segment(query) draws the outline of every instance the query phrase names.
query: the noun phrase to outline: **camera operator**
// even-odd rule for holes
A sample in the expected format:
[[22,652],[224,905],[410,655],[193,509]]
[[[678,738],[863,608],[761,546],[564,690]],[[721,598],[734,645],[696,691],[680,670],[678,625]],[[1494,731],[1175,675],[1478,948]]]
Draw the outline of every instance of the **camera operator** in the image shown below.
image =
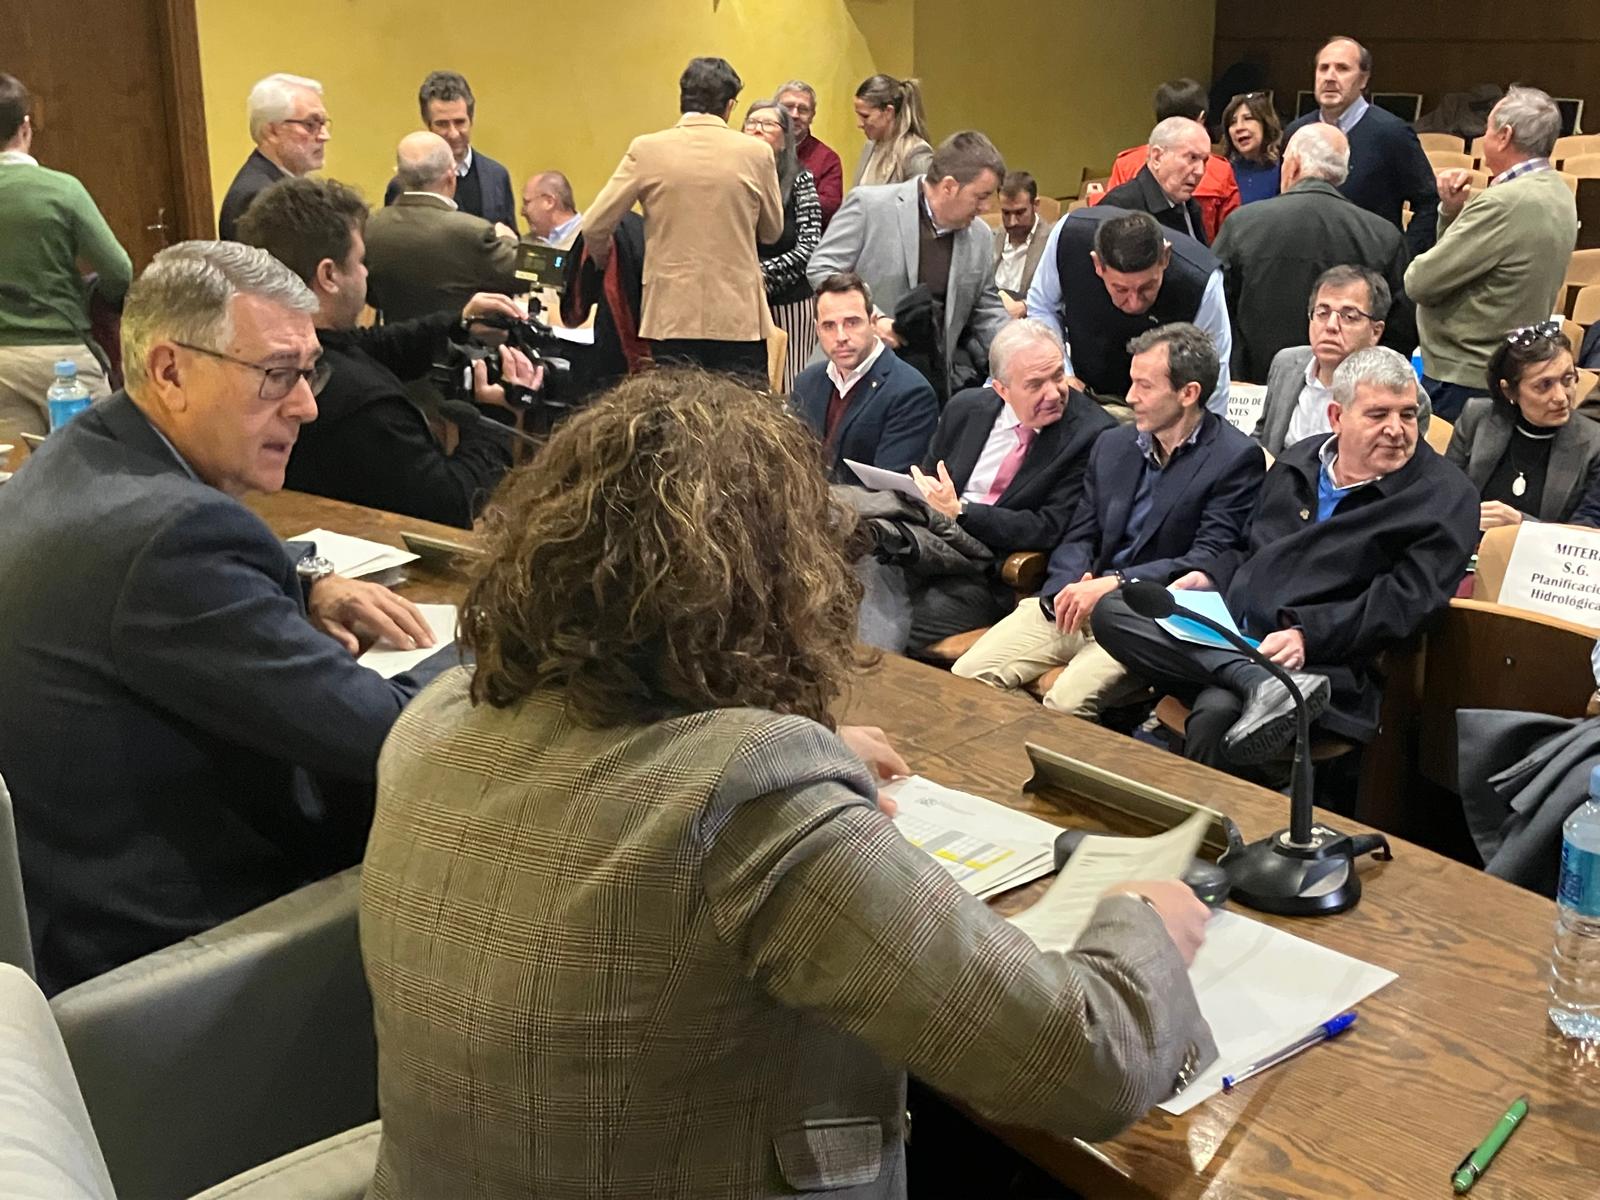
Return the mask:
[[474,319],[519,320],[524,315],[506,295],[475,294],[462,310],[371,328],[356,327],[366,299],[363,229],[368,209],[355,191],[333,180],[302,178],[281,181],[260,194],[238,226],[238,240],[265,249],[305,281],[320,302],[315,324],[331,374],[319,398],[317,420],[302,427],[288,465],[285,487],[466,528],[511,464],[511,407],[503,384],[490,381],[494,374],[525,394],[542,387],[544,370],[515,348],[500,346],[496,373],[483,360],[472,363],[471,401],[443,406],[459,427],[459,441],[451,454],[440,445],[403,384],[429,377],[434,363],[447,355],[447,343],[490,332]]

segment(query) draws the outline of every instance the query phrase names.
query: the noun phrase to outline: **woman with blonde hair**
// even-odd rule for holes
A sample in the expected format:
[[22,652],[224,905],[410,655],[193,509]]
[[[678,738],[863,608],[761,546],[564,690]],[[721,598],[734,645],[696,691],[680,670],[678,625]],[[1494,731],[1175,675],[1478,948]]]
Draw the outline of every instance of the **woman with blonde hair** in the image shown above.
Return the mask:
[[377,1027],[382,1135],[372,1197],[756,1200],[842,1189],[860,1200],[903,1200],[907,1193],[906,1069],[994,1121],[1098,1141],[1120,1132],[1215,1054],[1185,969],[1204,935],[1207,909],[1177,880],[1130,885],[1103,898],[1071,953],[1043,952],[906,839],[877,803],[876,774],[907,769],[875,730],[836,728],[834,714],[857,663],[853,519],[831,499],[815,437],[780,405],[729,376],[662,369],[632,377],[558,427],[531,463],[509,476],[488,511],[487,552],[464,606],[464,639],[475,661],[443,676],[404,711],[380,757],[377,806],[363,871],[360,934]]
[[933,151],[924,112],[919,81],[913,78],[902,80],[878,73],[864,81],[856,90],[854,104],[858,125],[867,139],[855,175],[855,185],[876,185],[897,183],[925,173],[931,161]]

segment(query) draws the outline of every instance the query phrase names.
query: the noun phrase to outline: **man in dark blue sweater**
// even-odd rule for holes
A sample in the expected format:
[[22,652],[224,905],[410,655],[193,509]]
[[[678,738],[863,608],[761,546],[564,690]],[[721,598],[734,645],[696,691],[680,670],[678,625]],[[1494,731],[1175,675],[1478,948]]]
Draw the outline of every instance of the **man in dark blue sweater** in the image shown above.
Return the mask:
[[1412,258],[1431,248],[1435,240],[1438,198],[1434,173],[1413,129],[1392,114],[1367,102],[1363,93],[1369,81],[1372,63],[1370,51],[1351,38],[1341,36],[1330,39],[1318,52],[1315,69],[1315,92],[1320,110],[1305,115],[1285,129],[1285,145],[1298,129],[1317,120],[1338,126],[1350,142],[1349,174],[1339,190],[1355,204],[1402,228],[1402,204],[1409,202],[1413,218],[1404,230]]

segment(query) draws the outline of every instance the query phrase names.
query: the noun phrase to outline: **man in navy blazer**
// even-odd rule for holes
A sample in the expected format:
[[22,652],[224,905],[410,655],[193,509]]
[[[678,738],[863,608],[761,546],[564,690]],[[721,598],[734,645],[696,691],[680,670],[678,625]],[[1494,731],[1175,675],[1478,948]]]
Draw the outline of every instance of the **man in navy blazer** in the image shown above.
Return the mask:
[[1240,542],[1265,472],[1265,457],[1257,443],[1205,407],[1218,372],[1218,355],[1210,337],[1191,324],[1177,323],[1150,330],[1130,342],[1132,385],[1127,397],[1135,421],[1106,433],[1093,444],[1081,499],[1071,525],[1053,552],[1042,594],[1025,599],[953,665],[955,674],[1002,688],[1022,687],[1058,665],[1066,667],[1044,697],[1046,707],[1089,719],[1143,688],[1129,683],[1126,671],[1094,641],[1087,619],[1098,601],[1132,578],[1167,584]]
[[162,251],[128,293],[122,328],[127,388],[55,432],[0,494],[0,724],[0,771],[12,792],[30,929],[41,986],[51,994],[238,915],[299,886],[359,861],[370,819],[377,751],[417,683],[383,679],[353,657],[360,644],[379,636],[405,649],[434,642],[416,607],[375,585],[339,578],[321,558],[299,561],[238,498],[248,491],[278,491],[300,424],[316,416],[314,393],[323,378],[312,320],[317,303],[301,281],[264,251],[230,242],[188,242]]
[[901,473],[921,462],[940,417],[937,397],[924,375],[902,360],[877,336],[871,321],[871,292],[859,276],[849,272],[830,275],[818,285],[813,307],[818,339],[827,361],[809,366],[795,380],[790,407],[823,441],[830,481],[854,485],[860,481],[845,464],[846,459]]
[[[435,71],[429,74],[419,89],[418,99],[423,123],[428,130],[446,139],[455,157],[457,182],[454,201],[458,210],[504,226],[514,234],[517,230],[516,207],[509,172],[504,166],[472,146],[471,135],[475,112],[475,98],[466,79],[457,72]],[[385,187],[384,206],[392,205],[404,190],[398,175]]]
[[918,581],[911,590],[911,620],[908,648],[914,651],[951,635],[990,625],[1011,610],[1016,599],[998,571],[1010,553],[1051,549],[1059,540],[1081,497],[1091,446],[1117,423],[1096,402],[1067,384],[1062,343],[1052,328],[1031,318],[1006,325],[990,348],[993,386],[967,390],[953,397],[946,407],[921,468],[911,470],[929,508],[954,521],[959,530],[983,545],[994,556],[990,568],[980,572],[942,575]]

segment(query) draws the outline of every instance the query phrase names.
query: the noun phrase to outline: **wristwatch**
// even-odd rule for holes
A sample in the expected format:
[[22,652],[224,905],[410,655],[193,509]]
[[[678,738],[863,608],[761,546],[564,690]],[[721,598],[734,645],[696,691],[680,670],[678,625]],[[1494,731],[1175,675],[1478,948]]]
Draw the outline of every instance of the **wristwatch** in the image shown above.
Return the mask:
[[296,562],[296,572],[303,586],[307,589],[316,582],[334,573],[334,564],[327,558],[316,555],[310,555]]

